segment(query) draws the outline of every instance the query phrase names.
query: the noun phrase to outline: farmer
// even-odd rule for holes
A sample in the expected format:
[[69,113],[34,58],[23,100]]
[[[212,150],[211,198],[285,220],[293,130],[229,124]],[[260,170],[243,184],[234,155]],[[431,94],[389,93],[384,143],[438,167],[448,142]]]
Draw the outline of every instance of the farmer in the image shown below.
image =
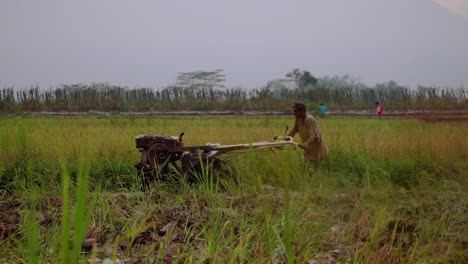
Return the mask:
[[382,104],[378,101],[376,101],[376,111],[377,119],[379,120],[383,118],[383,110],[384,112]]
[[321,103],[319,107],[319,116],[322,118],[324,118],[326,114],[326,113],[328,110],[327,106],[323,103]]
[[328,149],[325,143],[322,138],[316,119],[311,115],[307,114],[305,104],[301,102],[295,102],[292,108],[294,112],[295,120],[293,129],[289,132],[288,136],[294,137],[295,133],[299,133],[302,143],[300,146],[304,151],[304,158],[312,164],[314,171],[318,170],[320,165],[320,160],[326,157],[328,153]]

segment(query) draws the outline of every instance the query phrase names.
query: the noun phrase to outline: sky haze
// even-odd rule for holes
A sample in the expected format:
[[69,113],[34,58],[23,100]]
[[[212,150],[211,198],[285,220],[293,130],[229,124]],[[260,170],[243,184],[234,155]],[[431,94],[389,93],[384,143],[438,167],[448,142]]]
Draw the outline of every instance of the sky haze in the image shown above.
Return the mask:
[[293,68],[308,70],[316,77],[350,74],[358,78],[367,85],[394,80],[401,84],[414,87],[418,84],[455,87],[468,84],[468,0],[295,0],[242,0],[230,1],[208,0],[186,1],[139,0],[135,1],[113,0],[82,0],[78,1],[58,0],[16,0],[0,2],[0,87],[14,85],[17,89],[37,84],[44,88],[61,84],[103,82],[128,86],[162,87],[175,82],[177,73],[198,70],[224,69],[227,76],[227,86],[260,87],[272,79],[281,78]]

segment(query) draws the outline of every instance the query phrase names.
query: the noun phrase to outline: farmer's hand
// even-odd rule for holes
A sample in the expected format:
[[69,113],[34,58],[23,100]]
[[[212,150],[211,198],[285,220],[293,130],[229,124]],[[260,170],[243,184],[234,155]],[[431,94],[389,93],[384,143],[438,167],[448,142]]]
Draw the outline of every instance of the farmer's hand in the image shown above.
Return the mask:
[[307,144],[303,143],[300,145],[300,149],[301,148],[305,150],[308,148]]

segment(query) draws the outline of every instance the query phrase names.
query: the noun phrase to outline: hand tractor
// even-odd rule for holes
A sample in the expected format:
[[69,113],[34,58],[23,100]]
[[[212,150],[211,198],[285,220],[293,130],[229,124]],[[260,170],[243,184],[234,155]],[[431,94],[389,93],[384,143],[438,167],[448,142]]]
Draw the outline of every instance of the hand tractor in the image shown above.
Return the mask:
[[141,153],[141,160],[135,166],[138,172],[149,178],[158,178],[160,179],[172,174],[181,175],[193,179],[202,173],[202,170],[208,166],[213,169],[219,169],[224,165],[226,161],[223,157],[232,154],[244,153],[249,151],[268,150],[280,150],[289,147],[293,149],[298,145],[290,136],[276,136],[270,141],[259,142],[229,145],[224,145],[217,143],[209,143],[203,146],[184,146],[183,139],[184,132],[177,137],[173,136],[165,136],[152,134],[140,135],[135,138],[136,142],[136,147]]

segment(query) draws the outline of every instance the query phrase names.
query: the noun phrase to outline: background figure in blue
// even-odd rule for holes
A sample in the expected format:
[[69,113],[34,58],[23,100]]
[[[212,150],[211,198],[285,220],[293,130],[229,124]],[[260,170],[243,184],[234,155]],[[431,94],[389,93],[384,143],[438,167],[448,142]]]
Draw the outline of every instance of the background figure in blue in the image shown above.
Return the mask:
[[319,115],[321,118],[325,117],[326,113],[328,110],[327,106],[323,103],[321,103],[319,107]]

